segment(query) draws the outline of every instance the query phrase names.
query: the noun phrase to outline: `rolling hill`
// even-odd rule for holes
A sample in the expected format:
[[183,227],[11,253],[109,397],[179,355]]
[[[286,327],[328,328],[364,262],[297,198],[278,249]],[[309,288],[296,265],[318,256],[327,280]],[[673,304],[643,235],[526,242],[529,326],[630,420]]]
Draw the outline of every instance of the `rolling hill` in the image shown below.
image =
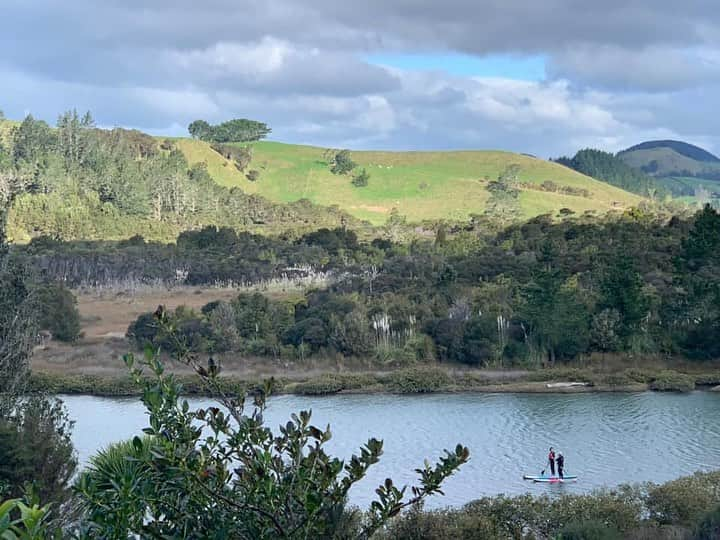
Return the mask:
[[720,158],[697,146],[679,141],[662,140],[643,142],[618,153],[618,157],[631,167],[656,178],[659,185],[667,189],[676,197],[684,198],[688,202],[705,202],[712,198],[720,198]]
[[[322,148],[263,141],[253,144],[253,158],[249,169],[259,170],[260,176],[256,182],[249,181],[233,164],[203,142],[190,139],[175,139],[175,143],[185,155],[189,163],[205,162],[211,176],[221,185],[240,188],[246,192],[260,195],[274,202],[290,202],[305,198],[324,206],[336,205],[354,216],[378,224],[385,222],[393,207],[412,221],[443,219],[465,219],[472,214],[482,214],[489,198],[488,183],[513,164],[519,167],[518,179],[521,183],[520,205],[523,218],[568,208],[578,213],[588,211],[605,212],[631,206],[641,201],[640,197],[557,164],[525,155],[498,151],[411,152],[352,152],[352,158],[370,174],[369,185],[361,188],[353,187],[350,176],[331,174]],[[559,189],[547,192],[540,184],[553,182]],[[572,195],[567,192],[583,193]]]
[[[166,239],[175,229],[207,223],[220,223],[252,230],[281,228],[342,221],[347,214],[375,225],[384,224],[394,209],[412,223],[428,220],[463,220],[486,211],[489,206],[497,209],[498,198],[505,196],[495,180],[507,171],[512,171],[511,202],[505,215],[523,219],[567,209],[575,213],[619,211],[642,202],[641,197],[551,161],[541,160],[529,155],[498,151],[398,152],[352,151],[352,159],[371,176],[366,187],[354,187],[350,175],[331,174],[325,148],[266,141],[252,143],[252,160],[241,173],[234,160],[239,149],[224,149],[227,158],[204,141],[180,137],[167,144],[165,138],[155,137],[155,150],[140,151],[154,138],[136,131],[114,130],[112,136],[100,129],[88,133],[92,156],[75,180],[49,173],[40,180],[48,185],[43,193],[28,193],[16,201],[11,217],[17,238],[28,239],[43,233],[72,238],[126,237],[140,230],[148,237]],[[199,193],[197,182],[204,181],[193,165],[205,163],[208,183],[240,190],[218,193],[206,185]],[[58,165],[65,157],[60,148],[36,146],[33,151]],[[16,122],[0,121],[0,138],[6,151],[12,147],[11,134]],[[180,162],[171,156],[178,149],[184,157]],[[71,217],[67,200],[76,198]],[[222,205],[210,204],[210,200],[224,201]],[[192,208],[189,214],[183,213],[185,207]],[[153,227],[160,227],[164,230],[152,232]]]
[[694,177],[720,180],[720,159],[702,148],[686,143],[678,141],[649,141],[632,147],[618,153],[618,157],[632,167],[643,171],[650,175],[662,178],[667,177]]

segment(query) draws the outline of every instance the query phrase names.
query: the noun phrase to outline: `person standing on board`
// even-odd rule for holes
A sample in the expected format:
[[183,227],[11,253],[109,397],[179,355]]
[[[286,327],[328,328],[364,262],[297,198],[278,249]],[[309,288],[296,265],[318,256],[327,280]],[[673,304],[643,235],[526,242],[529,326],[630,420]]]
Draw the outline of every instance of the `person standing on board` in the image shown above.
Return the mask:
[[555,453],[553,447],[550,447],[548,457],[548,461],[550,466],[551,476],[555,476],[555,460],[556,458]]
[[564,478],[563,472],[564,468],[564,457],[561,451],[558,451],[557,454],[556,460],[557,470],[559,478]]

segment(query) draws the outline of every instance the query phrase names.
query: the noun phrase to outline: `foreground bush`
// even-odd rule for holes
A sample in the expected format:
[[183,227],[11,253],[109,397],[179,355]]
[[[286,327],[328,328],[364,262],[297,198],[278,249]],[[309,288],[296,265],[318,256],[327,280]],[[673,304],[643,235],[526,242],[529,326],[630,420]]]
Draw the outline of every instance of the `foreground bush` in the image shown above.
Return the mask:
[[29,505],[17,498],[4,501],[0,501],[0,537],[4,540],[47,540],[51,538],[60,538],[60,532],[54,535],[50,533],[47,523],[49,514],[49,507],[41,507],[36,504]]
[[61,503],[68,499],[69,493],[69,483],[75,471],[77,461],[71,439],[72,422],[68,418],[61,401],[42,397],[32,397],[19,402],[12,414],[0,420],[0,496],[20,498],[28,487],[45,503]]
[[379,537],[383,540],[439,540],[447,538],[469,540],[545,539],[562,540],[613,540],[622,538],[636,540],[719,540],[720,533],[720,472],[700,473],[660,485],[621,486],[611,490],[602,490],[586,495],[545,496],[535,497],[528,494],[514,497],[498,496],[481,498],[460,508],[428,511],[412,510],[395,519]]
[[704,515],[695,528],[693,538],[693,540],[715,540],[720,539],[720,506],[718,508]]
[[622,537],[618,531],[613,527],[609,526],[605,523],[600,521],[588,521],[586,522],[578,522],[569,524],[562,529],[559,535],[559,540],[620,540]]
[[663,371],[654,377],[650,384],[650,389],[657,391],[669,391],[688,392],[695,389],[695,377],[671,371]]
[[649,488],[647,496],[647,507],[651,518],[662,524],[693,525],[708,511],[720,505],[720,471],[711,473],[698,473],[663,484]]
[[[124,538],[131,536],[162,538],[335,538],[342,535],[366,539],[404,508],[418,504],[440,491],[441,483],[469,459],[469,451],[460,444],[433,466],[427,463],[418,470],[419,485],[411,488],[411,498],[405,499],[406,488],[398,489],[389,478],[376,491],[378,496],[361,520],[346,508],[348,492],[381,457],[383,444],[372,438],[346,463],[329,455],[324,447],[331,438],[330,429],[322,430],[310,424],[311,413],[303,411],[296,415],[275,435],[264,425],[263,413],[270,386],[251,396],[253,404],[246,409],[246,397],[224,393],[218,379],[219,367],[212,361],[202,367],[186,350],[177,357],[194,368],[205,385],[216,394],[223,407],[190,410],[188,402],[179,398],[181,387],[173,375],[166,374],[156,351],[149,347],[142,361],[129,354],[125,360],[137,385],[142,389],[142,400],[149,414],[149,426],[144,431],[151,441],[135,437],[130,445],[124,445],[94,459],[91,471],[78,482],[77,491],[87,515],[86,531],[91,537]],[[159,326],[167,327],[168,317],[161,308],[157,314]],[[149,368],[153,378],[146,380],[142,368]]]

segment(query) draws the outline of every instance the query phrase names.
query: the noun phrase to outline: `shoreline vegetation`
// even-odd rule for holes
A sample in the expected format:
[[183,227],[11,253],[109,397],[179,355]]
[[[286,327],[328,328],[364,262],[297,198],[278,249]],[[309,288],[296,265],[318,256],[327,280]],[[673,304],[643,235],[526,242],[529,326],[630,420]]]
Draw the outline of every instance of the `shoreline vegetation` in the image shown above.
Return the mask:
[[[323,396],[337,394],[369,394],[492,393],[583,393],[614,392],[623,393],[652,391],[663,392],[720,391],[720,368],[679,370],[638,368],[607,371],[577,368],[551,368],[535,370],[519,370],[463,369],[441,366],[423,366],[380,371],[347,371],[343,372],[319,371],[306,376],[296,372],[281,373],[270,376],[251,376],[229,375],[220,377],[218,381],[224,391],[230,394],[240,394],[262,388],[267,381],[272,381],[273,393],[279,395]],[[138,396],[140,392],[129,375],[67,374],[33,371],[30,381],[30,391],[58,394],[90,395],[102,397]],[[185,396],[209,396],[195,375],[187,373],[176,373]]]

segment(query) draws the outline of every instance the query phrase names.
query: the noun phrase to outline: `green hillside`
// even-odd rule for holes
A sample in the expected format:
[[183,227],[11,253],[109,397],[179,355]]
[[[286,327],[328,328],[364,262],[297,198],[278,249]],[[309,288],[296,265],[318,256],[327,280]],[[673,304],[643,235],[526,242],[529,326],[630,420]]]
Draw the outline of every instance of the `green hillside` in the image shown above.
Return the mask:
[[657,185],[669,191],[675,198],[691,204],[703,204],[720,199],[720,159],[702,148],[679,141],[649,141],[634,146],[618,153],[618,157],[631,167],[654,177]]
[[661,148],[669,148],[677,153],[696,161],[705,162],[720,162],[719,158],[706,150],[697,146],[682,141],[668,140],[656,140],[652,141],[647,141],[633,146],[620,153],[630,153],[639,150],[645,150]]
[[[490,196],[486,186],[511,165],[519,166],[518,179],[521,183],[520,206],[524,218],[568,208],[578,213],[590,210],[604,212],[637,204],[642,198],[557,164],[523,155],[498,151],[415,152],[352,152],[352,158],[370,174],[369,186],[361,188],[353,187],[350,176],[331,174],[322,148],[270,142],[255,142],[252,162],[249,168],[260,171],[260,179],[252,182],[206,143],[189,139],[179,139],[174,142],[181,149],[189,163],[205,162],[211,176],[221,185],[240,188],[244,191],[261,195],[275,202],[288,202],[305,198],[323,206],[336,205],[357,217],[376,223],[383,223],[392,209],[396,208],[411,221],[430,219],[463,219],[472,214],[482,213]],[[560,187],[556,191],[547,191],[540,185],[549,181]]]
[[660,178],[678,176],[678,177],[687,176],[710,179],[720,180],[720,162],[704,159],[697,159],[670,146],[655,146],[653,147],[642,147],[635,149],[629,149],[618,154],[623,161],[634,168]]

